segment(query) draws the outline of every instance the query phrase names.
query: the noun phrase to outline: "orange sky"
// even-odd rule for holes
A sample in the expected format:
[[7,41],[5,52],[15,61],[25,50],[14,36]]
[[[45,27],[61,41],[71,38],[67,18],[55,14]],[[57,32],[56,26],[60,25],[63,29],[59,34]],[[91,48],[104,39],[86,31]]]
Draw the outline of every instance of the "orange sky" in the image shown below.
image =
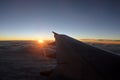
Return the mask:
[[[84,42],[96,43],[107,44],[120,44],[120,40],[114,40],[100,39],[77,39]],[[7,37],[0,37],[0,41],[9,40],[54,40],[54,37],[50,38],[39,37],[31,38],[30,37],[26,38],[16,37],[17,38]]]

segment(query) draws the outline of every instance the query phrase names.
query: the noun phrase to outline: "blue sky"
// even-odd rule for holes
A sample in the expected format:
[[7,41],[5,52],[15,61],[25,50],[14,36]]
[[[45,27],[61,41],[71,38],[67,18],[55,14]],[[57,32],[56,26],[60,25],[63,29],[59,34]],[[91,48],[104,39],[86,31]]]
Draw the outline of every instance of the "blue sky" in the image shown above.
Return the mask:
[[114,0],[0,0],[0,39],[31,39],[42,38],[44,39],[49,38],[53,39],[53,35],[51,32],[51,31],[55,31],[59,33],[66,34],[76,38],[87,38],[94,39],[92,38],[103,39],[120,39],[120,4],[118,1]]

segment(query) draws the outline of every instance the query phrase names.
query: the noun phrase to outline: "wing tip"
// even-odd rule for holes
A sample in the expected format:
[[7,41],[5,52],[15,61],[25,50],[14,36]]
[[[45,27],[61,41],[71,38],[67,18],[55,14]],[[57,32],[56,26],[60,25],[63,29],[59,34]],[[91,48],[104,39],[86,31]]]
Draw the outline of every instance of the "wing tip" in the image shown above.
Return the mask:
[[54,35],[58,35],[58,33],[54,32],[53,30],[52,32]]

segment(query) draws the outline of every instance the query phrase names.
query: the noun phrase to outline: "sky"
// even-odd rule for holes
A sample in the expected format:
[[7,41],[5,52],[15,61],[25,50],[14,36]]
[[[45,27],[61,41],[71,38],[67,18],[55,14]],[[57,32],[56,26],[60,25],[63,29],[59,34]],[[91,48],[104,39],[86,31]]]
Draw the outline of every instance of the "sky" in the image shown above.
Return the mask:
[[52,39],[54,38],[52,32],[53,31],[57,32],[58,33],[65,34],[78,39],[82,39],[86,38],[87,39],[107,39],[120,40],[120,4],[119,0],[0,0],[0,40],[24,40],[31,39],[29,40],[38,39]]

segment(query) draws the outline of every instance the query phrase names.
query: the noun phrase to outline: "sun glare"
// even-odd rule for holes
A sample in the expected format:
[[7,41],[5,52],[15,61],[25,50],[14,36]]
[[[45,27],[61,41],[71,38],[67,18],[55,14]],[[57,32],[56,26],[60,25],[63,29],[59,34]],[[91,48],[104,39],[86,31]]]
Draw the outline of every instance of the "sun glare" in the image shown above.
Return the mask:
[[44,41],[42,40],[38,40],[39,43],[44,43]]

